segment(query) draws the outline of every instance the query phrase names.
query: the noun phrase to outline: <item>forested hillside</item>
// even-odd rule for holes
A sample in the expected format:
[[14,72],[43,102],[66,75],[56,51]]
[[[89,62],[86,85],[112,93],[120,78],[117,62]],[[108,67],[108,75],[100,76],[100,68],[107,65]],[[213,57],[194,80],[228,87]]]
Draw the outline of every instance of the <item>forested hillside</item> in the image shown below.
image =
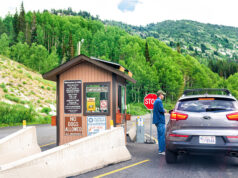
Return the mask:
[[124,29],[131,34],[139,36],[143,38],[152,37],[156,38],[166,43],[170,47],[179,52],[183,54],[188,54],[195,57],[202,63],[210,67],[213,71],[226,78],[230,75],[238,72],[238,28],[218,25],[206,24],[193,21],[185,20],[181,20],[173,21],[169,20],[154,24],[150,24],[144,27],[140,27],[124,24],[120,22],[110,21],[105,21],[105,24],[110,25],[118,26]]
[[155,92],[159,89],[163,89],[167,94],[167,102],[174,102],[182,93],[185,88],[212,88],[216,87],[223,88],[223,87],[231,89],[234,95],[238,96],[237,88],[238,82],[238,75],[231,76],[226,80],[220,77],[203,64],[201,64],[193,57],[176,51],[169,47],[164,43],[153,37],[143,38],[136,35],[131,35],[124,30],[116,26],[104,25],[100,20],[76,16],[56,15],[46,11],[42,13],[38,12],[29,12],[25,13],[23,6],[22,6],[19,14],[9,15],[0,20],[0,53],[13,59],[41,73],[44,73],[77,55],[77,43],[83,39],[85,39],[81,47],[81,53],[86,55],[95,57],[120,63],[134,73],[133,77],[137,80],[137,84],[128,84],[128,102],[142,102],[144,97],[148,93]]

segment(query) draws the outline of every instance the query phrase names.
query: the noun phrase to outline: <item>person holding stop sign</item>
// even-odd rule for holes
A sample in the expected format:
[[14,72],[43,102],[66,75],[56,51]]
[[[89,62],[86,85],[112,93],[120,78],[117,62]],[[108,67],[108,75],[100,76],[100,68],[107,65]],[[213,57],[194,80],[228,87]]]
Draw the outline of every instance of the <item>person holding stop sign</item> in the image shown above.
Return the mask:
[[166,111],[163,106],[162,101],[163,100],[166,93],[161,90],[160,89],[157,93],[157,98],[154,103],[153,110],[153,124],[155,124],[157,128],[158,140],[159,144],[159,154],[164,155],[165,155],[165,115]]

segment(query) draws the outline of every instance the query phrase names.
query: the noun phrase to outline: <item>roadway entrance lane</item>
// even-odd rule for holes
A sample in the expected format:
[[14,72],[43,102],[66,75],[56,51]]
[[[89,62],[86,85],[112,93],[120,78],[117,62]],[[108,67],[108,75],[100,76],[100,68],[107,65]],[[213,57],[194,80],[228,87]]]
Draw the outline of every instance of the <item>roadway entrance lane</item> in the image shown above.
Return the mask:
[[[100,176],[113,171],[115,172],[103,177],[114,178],[142,178],[146,177],[151,178],[189,178],[215,178],[213,177],[221,178],[226,177],[233,178],[237,178],[238,172],[237,168],[238,164],[238,158],[225,157],[221,156],[194,156],[196,155],[179,156],[178,163],[174,164],[167,164],[165,160],[165,156],[156,154],[158,149],[158,145],[154,144],[139,144],[129,142],[127,147],[130,152],[132,156],[132,160],[127,161],[122,163],[116,164],[81,175],[73,177],[74,178],[100,177]],[[116,172],[116,171],[121,168],[127,167],[136,163],[140,162],[146,160],[150,160],[141,164]]]

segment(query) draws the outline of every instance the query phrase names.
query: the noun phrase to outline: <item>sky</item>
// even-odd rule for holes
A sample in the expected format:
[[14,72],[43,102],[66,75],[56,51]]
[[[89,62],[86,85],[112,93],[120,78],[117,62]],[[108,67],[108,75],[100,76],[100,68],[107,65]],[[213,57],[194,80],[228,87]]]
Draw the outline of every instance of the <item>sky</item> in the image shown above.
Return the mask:
[[9,13],[14,14],[17,8],[19,12],[21,2],[23,1],[24,5],[25,11],[31,11],[36,10],[42,11],[45,9],[66,9],[70,6],[75,12],[82,11],[87,11],[94,16],[98,15],[100,19],[105,20],[114,20],[123,22],[128,24],[135,25],[139,26],[140,25],[144,26],[150,23],[155,23],[160,22],[166,20],[180,20],[182,19],[198,21],[199,22],[238,27],[238,15],[237,11],[238,7],[238,0],[8,0],[0,0],[0,16],[5,17]]

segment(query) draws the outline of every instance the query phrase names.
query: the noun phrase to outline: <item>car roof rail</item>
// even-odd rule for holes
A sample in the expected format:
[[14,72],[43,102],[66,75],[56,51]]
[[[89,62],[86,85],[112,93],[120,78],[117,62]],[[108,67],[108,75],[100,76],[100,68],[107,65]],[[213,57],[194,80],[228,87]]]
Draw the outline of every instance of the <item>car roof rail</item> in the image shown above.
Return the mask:
[[225,95],[232,96],[229,90],[228,89],[224,89],[210,88],[205,88],[203,89],[188,89],[184,91],[183,96],[190,95],[206,94],[214,94],[214,92],[221,92],[223,96],[225,92]]

